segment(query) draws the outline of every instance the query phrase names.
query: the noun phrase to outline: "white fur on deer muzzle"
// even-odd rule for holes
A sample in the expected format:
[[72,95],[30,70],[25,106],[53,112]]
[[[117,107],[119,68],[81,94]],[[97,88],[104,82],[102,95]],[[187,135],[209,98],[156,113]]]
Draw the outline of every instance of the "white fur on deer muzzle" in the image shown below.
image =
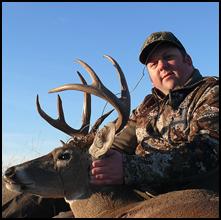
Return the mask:
[[113,143],[115,135],[116,129],[115,124],[111,122],[110,122],[97,132],[92,145],[91,146],[89,150],[89,153],[96,159],[97,159],[103,155],[109,150]]

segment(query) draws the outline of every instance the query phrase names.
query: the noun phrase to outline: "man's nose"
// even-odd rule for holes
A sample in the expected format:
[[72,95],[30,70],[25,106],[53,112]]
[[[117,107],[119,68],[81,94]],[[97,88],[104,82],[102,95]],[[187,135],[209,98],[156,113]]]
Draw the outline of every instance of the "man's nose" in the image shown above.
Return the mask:
[[163,59],[159,59],[158,62],[158,67],[160,71],[165,69],[167,66],[167,61]]

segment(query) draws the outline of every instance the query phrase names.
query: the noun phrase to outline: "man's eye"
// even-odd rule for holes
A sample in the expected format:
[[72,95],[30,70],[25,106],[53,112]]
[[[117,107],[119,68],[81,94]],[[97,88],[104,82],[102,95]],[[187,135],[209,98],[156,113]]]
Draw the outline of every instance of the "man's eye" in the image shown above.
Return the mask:
[[168,55],[163,58],[166,60],[170,60],[174,58],[174,56],[172,55]]
[[154,62],[150,64],[151,69],[152,68],[155,68],[157,66],[157,62]]

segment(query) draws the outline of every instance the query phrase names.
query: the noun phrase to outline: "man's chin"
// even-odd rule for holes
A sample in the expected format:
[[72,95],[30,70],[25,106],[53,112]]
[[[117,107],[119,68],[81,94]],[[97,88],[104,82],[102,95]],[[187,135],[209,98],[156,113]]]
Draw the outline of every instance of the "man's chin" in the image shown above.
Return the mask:
[[176,84],[174,80],[172,80],[168,79],[170,80],[165,80],[163,84],[164,86],[164,92],[165,90],[164,94],[166,92],[168,95],[169,91],[170,91],[175,89],[177,85]]

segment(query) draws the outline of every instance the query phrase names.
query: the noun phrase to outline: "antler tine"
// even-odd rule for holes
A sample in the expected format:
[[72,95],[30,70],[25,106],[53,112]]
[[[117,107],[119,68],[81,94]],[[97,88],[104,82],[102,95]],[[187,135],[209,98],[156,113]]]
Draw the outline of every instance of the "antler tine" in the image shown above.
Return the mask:
[[106,113],[96,120],[95,124],[93,126],[90,131],[90,133],[96,132],[96,131],[99,127],[102,122],[115,110],[113,108],[112,110]]
[[76,62],[83,66],[85,69],[90,75],[92,79],[92,85],[97,86],[101,83],[102,84],[99,78],[96,74],[94,70],[86,63],[79,59],[77,59]]
[[56,88],[49,91],[50,93],[57,92],[67,90],[78,90],[93,94],[107,101],[113,106],[114,106],[118,113],[119,117],[117,118],[116,125],[116,132],[118,132],[123,128],[127,121],[129,117],[130,111],[130,95],[128,89],[127,83],[125,79],[124,75],[117,62],[110,57],[106,55],[105,57],[109,59],[114,65],[119,75],[122,87],[121,94],[121,98],[119,98],[115,95],[103,85],[99,78],[90,66],[83,61],[81,60],[77,60],[78,63],[86,69],[86,70],[90,75],[92,79],[93,80],[91,85],[73,84],[66,84],[62,86]]
[[[64,116],[62,112],[63,112],[62,103],[60,96],[58,94],[58,107],[59,115],[58,119],[54,119],[52,118],[43,111],[40,105],[39,100],[39,96],[37,95],[36,103],[38,112],[41,116],[43,118],[50,124],[54,127],[58,129],[71,136],[74,136],[74,133],[75,135],[78,131],[70,127],[65,121]],[[76,136],[83,136],[83,134],[77,134]]]
[[113,65],[117,71],[120,80],[121,90],[121,95],[120,99],[124,108],[122,108],[122,110],[121,114],[126,117],[123,117],[123,122],[119,122],[117,123],[122,123],[121,128],[125,125],[129,117],[130,111],[130,95],[126,79],[124,74],[121,68],[115,59],[108,55],[104,55],[104,57],[108,59]]
[[[82,116],[82,125],[80,129],[79,129],[83,134],[87,134],[89,131],[90,124],[91,110],[91,96],[90,94],[85,92],[84,95],[83,113]],[[84,85],[87,85],[86,81],[79,71],[77,71],[77,73],[81,81]]]
[[116,69],[120,79],[121,85],[121,98],[123,102],[126,102],[126,105],[130,105],[130,95],[126,80],[122,70],[118,63],[110,56],[108,55],[104,55],[104,57],[108,59],[113,65]]
[[[91,96],[89,93],[85,93],[84,96],[83,114],[82,119],[82,125],[80,129],[75,129],[69,126],[65,121],[65,119],[63,110],[62,101],[59,95],[58,96],[57,102],[58,114],[58,119],[54,119],[52,118],[42,110],[42,109],[39,102],[39,96],[37,95],[36,103],[37,107],[37,110],[41,116],[43,118],[50,124],[54,127],[73,137],[76,136],[80,137],[84,136],[88,133],[89,129],[90,120],[91,112]],[[78,74],[81,80],[84,85],[88,85],[87,84],[85,80],[82,75],[78,72]]]

